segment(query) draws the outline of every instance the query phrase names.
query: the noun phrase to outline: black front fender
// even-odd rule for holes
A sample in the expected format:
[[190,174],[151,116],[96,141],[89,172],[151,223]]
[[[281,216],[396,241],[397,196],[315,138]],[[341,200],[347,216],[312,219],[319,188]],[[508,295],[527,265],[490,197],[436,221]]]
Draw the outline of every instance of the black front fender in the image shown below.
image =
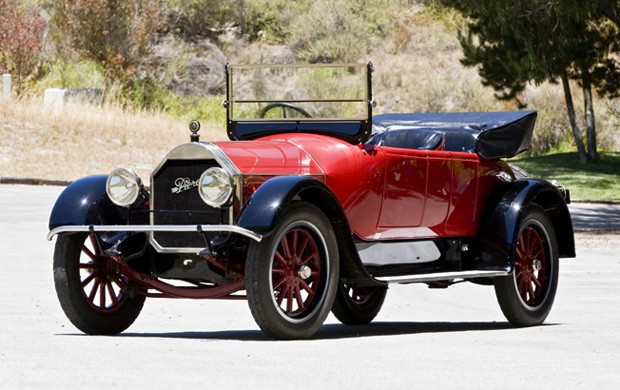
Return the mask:
[[260,186],[245,206],[236,223],[239,226],[266,236],[276,227],[277,222],[290,203],[297,198],[314,204],[325,212],[326,216],[331,220],[344,218],[344,214],[338,201],[328,188],[317,179],[301,176],[283,176],[270,179]]
[[106,191],[106,185],[107,175],[96,175],[82,178],[71,183],[60,195],[56,201],[51,213],[49,221],[49,229],[51,230],[59,226],[76,225],[120,225],[127,224],[128,218],[128,210],[115,205],[111,201],[108,197]]
[[482,216],[478,235],[482,246],[482,260],[486,262],[491,261],[497,265],[511,266],[519,227],[530,205],[537,204],[547,212],[553,224],[558,242],[559,257],[575,257],[574,238],[571,220],[567,205],[561,192],[554,186],[546,181],[532,180],[518,180],[509,184],[490,202]]
[[275,229],[280,218],[290,203],[299,200],[312,203],[324,212],[331,224],[338,241],[341,265],[341,279],[352,284],[376,286],[385,284],[376,280],[369,275],[362,264],[354,244],[346,216],[339,202],[326,185],[316,179],[302,176],[282,176],[270,179],[260,186],[247,203],[237,220],[236,225],[263,235],[269,235]]

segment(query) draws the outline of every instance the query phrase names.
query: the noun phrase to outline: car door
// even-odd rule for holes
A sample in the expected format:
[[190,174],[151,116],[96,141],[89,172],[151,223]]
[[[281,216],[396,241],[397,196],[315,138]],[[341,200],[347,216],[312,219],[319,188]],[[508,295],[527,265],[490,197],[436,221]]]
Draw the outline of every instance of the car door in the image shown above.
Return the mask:
[[378,224],[379,229],[398,230],[403,238],[413,238],[421,234],[426,236],[430,234],[425,227],[441,224],[445,219],[449,207],[451,183],[451,168],[450,153],[438,151],[430,151],[390,147],[382,147],[385,158],[385,182],[382,207]]
[[435,150],[431,151],[390,147],[382,147],[385,160],[385,183],[381,211],[378,223],[378,229],[383,239],[412,239],[468,235],[472,232],[476,210],[476,202],[478,167],[478,159],[475,154]]

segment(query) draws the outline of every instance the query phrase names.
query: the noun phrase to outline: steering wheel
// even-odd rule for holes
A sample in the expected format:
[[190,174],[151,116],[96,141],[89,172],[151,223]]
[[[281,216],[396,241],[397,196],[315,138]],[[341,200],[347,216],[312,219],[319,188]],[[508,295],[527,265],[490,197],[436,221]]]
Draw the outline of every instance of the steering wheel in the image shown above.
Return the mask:
[[311,118],[311,115],[307,111],[302,108],[289,103],[281,102],[274,102],[276,103],[271,103],[266,106],[262,108],[259,114],[261,118],[265,118],[268,112],[274,109],[281,108],[282,110],[282,118],[287,118],[287,110],[295,111],[301,115],[306,118]]

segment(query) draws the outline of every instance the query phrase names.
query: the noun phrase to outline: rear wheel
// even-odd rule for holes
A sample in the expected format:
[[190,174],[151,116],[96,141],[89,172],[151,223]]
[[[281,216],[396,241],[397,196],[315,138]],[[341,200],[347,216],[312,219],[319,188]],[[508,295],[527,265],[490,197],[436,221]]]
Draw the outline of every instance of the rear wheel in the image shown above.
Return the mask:
[[387,293],[387,287],[363,287],[353,286],[341,282],[332,309],[332,311],[336,318],[344,324],[351,325],[361,325],[370,323],[376,316],[379,312],[381,308]]
[[246,287],[250,309],[257,323],[264,332],[275,338],[284,339],[297,339],[311,337],[320,327],[329,313],[336,292],[339,270],[337,242],[328,219],[319,209],[309,203],[299,202],[290,206],[283,216],[274,232],[259,243],[253,242],[249,247],[246,263]]
[[502,311],[511,324],[518,326],[531,326],[540,324],[547,318],[552,306],[557,288],[559,264],[557,242],[552,223],[544,210],[536,206],[532,206],[527,212],[520,226],[516,244],[514,250],[514,269],[511,275],[504,277],[496,278],[494,283],[496,295]]
[[128,279],[116,271],[116,262],[111,258],[103,254],[96,242],[96,237],[92,234],[58,235],[54,255],[54,278],[57,295],[63,310],[71,322],[79,329],[87,334],[106,335],[118,334],[126,329],[135,321],[141,310],[145,300],[144,296],[131,297],[128,292],[130,287]]

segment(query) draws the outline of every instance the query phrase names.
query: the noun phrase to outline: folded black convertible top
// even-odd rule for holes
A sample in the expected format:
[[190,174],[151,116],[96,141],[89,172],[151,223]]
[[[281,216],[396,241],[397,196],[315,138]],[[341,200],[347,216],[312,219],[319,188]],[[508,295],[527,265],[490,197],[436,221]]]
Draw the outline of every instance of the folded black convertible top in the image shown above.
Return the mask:
[[374,116],[372,121],[374,134],[392,130],[421,129],[432,129],[444,135],[446,143],[445,150],[477,152],[481,157],[489,159],[512,157],[528,149],[537,115],[536,111],[510,111],[504,112],[439,113],[419,113],[383,114]]

